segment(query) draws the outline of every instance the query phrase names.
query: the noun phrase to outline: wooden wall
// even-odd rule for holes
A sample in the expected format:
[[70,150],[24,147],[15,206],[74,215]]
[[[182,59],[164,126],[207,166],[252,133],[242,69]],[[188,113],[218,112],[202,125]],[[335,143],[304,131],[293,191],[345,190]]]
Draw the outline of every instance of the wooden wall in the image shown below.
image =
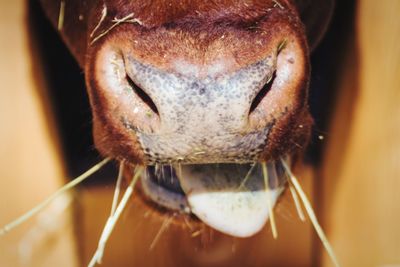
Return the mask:
[[[339,84],[340,93],[337,100],[336,109],[329,134],[329,140],[324,159],[324,166],[319,178],[323,181],[321,200],[323,204],[321,214],[331,241],[343,266],[400,266],[400,91],[400,1],[394,0],[375,1],[371,0],[360,0],[357,7],[355,36],[354,43],[348,45],[347,58],[342,67],[342,77]],[[322,266],[332,266],[325,253],[322,262]]]
[[[47,101],[39,93],[45,84],[40,74],[40,59],[33,59],[31,51],[35,49],[33,40],[28,39],[27,29],[26,2],[20,0],[16,1],[2,0],[0,4],[0,175],[0,225],[2,226],[31,208],[37,203],[47,197],[65,182],[63,166],[59,151],[51,114],[43,103]],[[76,266],[75,248],[71,224],[71,214],[65,207],[70,203],[68,196],[57,201],[39,217],[34,218],[5,236],[0,236],[0,266],[4,267],[33,266]]]

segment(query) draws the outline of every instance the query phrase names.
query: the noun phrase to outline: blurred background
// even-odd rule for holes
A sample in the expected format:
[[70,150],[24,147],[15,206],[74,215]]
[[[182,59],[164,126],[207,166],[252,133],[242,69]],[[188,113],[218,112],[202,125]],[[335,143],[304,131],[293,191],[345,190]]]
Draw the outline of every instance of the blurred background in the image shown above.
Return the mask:
[[[324,40],[313,53],[310,106],[316,121],[312,142],[304,165],[296,170],[312,200],[322,224],[343,266],[365,266],[388,267],[400,266],[400,0],[366,0],[352,1],[338,0],[331,25]],[[34,206],[68,181],[67,177],[75,177],[100,160],[91,140],[91,120],[83,74],[41,11],[37,1],[0,0],[0,227]],[[132,203],[125,212],[106,248],[103,266],[271,266],[332,266],[309,224],[300,222],[289,196],[285,194],[277,209],[279,240],[273,240],[269,228],[251,239],[239,240],[207,232],[199,237],[191,236],[197,229],[182,229],[174,225],[164,233],[153,250],[148,250],[165,219],[151,212],[138,201]],[[76,189],[57,199],[43,212],[9,233],[0,237],[0,266],[85,266],[93,253],[110,208],[116,172],[115,164],[110,165]]]

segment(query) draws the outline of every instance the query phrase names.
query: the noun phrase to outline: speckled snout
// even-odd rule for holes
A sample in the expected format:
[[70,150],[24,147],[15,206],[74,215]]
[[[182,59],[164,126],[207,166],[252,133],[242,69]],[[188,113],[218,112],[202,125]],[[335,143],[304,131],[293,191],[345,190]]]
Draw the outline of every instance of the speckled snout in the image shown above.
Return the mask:
[[165,163],[246,163],[278,156],[287,152],[296,144],[303,144],[307,138],[310,122],[306,104],[308,69],[308,62],[302,38],[289,32],[282,36],[275,36],[256,54],[243,60],[238,52],[241,47],[222,48],[223,53],[210,56],[195,50],[184,53],[175,53],[171,47],[164,55],[151,56],[147,51],[146,56],[141,55],[140,46],[135,50],[125,38],[118,36],[103,44],[97,52],[93,70],[96,80],[89,84],[94,117],[94,135],[97,148],[104,154],[146,164]]
[[[174,62],[175,68],[173,72],[165,72],[151,66],[140,63],[131,57],[127,57],[127,75],[131,81],[132,87],[139,87],[148,95],[149,107],[154,106],[148,110],[147,116],[157,118],[134,126],[139,141],[144,150],[148,160],[166,162],[179,160],[185,162],[225,162],[240,161],[252,159],[261,151],[268,133],[269,126],[266,119],[256,127],[252,127],[250,123],[250,115],[256,107],[251,107],[257,95],[267,83],[272,81],[276,65],[276,57],[273,55],[233,73],[221,73],[221,67],[208,66],[208,67],[193,65],[178,59]],[[215,65],[224,64],[218,61]],[[136,97],[141,97],[138,92]]]

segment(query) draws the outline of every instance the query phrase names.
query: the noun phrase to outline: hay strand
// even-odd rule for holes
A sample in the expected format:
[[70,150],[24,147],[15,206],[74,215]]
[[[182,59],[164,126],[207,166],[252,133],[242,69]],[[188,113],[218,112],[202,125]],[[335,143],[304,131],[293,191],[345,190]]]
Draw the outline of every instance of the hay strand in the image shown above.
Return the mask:
[[122,161],[120,163],[118,176],[114,193],[113,198],[112,206],[110,214],[111,217],[115,212],[117,205],[119,197],[121,187],[121,183],[123,176],[125,163],[126,162]]
[[65,12],[65,0],[61,0],[60,2],[60,6],[58,20],[57,28],[60,32],[62,30],[64,22]]
[[278,238],[278,234],[275,221],[275,217],[273,211],[272,203],[271,198],[271,193],[269,185],[269,180],[267,168],[265,161],[262,164],[263,177],[264,176],[265,189],[267,196],[267,203],[270,216],[270,224],[272,232],[273,238],[276,239]]
[[341,267],[330,244],[316,217],[316,216],[310,203],[300,184],[297,179],[291,171],[289,167],[286,163],[284,159],[280,159],[289,177],[289,181],[293,186],[299,195],[302,202],[305,208],[309,218],[314,228],[326,250],[332,261],[335,267]]
[[131,13],[126,16],[120,19],[116,18],[114,18],[112,22],[114,22],[110,27],[101,33],[92,40],[90,44],[92,45],[94,43],[103,37],[107,34],[113,29],[119,25],[125,22],[133,22],[134,18],[134,14],[132,13]]
[[150,251],[154,249],[155,246],[158,242],[162,234],[163,234],[170,224],[173,218],[173,216],[169,216],[168,218],[164,220],[160,228],[155,237],[150,245],[149,249]]
[[139,167],[135,172],[134,176],[131,181],[122,198],[115,211],[108,219],[106,223],[100,238],[99,241],[98,246],[91,260],[88,265],[88,267],[92,267],[96,265],[96,263],[100,264],[102,260],[106,244],[121,214],[125,208],[128,201],[132,194],[137,181],[143,171],[143,167]]
[[93,30],[90,35],[91,39],[93,37],[95,33],[99,28],[103,22],[107,15],[107,8],[105,4],[104,5],[104,6],[102,10],[101,16],[99,21]]
[[27,220],[38,213],[51,203],[53,200],[68,190],[72,188],[80,183],[103,167],[107,163],[112,159],[106,158],[98,163],[81,175],[71,181],[55,192],[42,202],[12,222],[0,229],[0,236],[4,235],[11,230]]
[[291,194],[294,201],[297,212],[299,217],[301,221],[305,222],[305,216],[303,210],[301,206],[300,201],[296,192],[294,188],[293,187],[292,183],[289,183],[289,190]]
[[239,191],[244,188],[245,188],[245,185],[249,179],[251,175],[251,174],[256,166],[257,164],[258,163],[253,163],[246,175],[245,177],[240,184],[238,188],[238,192]]

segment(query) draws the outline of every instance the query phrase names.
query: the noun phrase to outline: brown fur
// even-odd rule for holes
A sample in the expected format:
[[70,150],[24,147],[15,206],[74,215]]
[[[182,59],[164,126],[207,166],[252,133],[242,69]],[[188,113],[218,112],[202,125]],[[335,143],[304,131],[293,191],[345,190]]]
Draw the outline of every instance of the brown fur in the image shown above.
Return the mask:
[[[132,1],[120,0],[118,1],[105,1],[104,3],[108,10],[108,20],[109,21],[116,16],[120,18],[127,14],[132,13],[145,24],[146,28],[155,28],[167,23],[171,26],[176,26],[177,19],[182,24],[196,28],[200,26],[208,30],[210,23],[220,21],[224,18],[234,26],[239,21],[247,25],[248,28],[258,28],[256,21],[265,16],[265,10],[277,5],[274,1],[266,0],[257,0],[250,3],[235,3],[238,1],[195,1],[191,0],[181,1],[176,5],[169,1],[160,0],[156,1]],[[61,31],[61,35],[71,50],[78,62],[83,68],[85,61],[89,35],[97,24],[101,15],[103,5],[103,1],[86,0],[87,1],[67,1],[65,12],[65,22]],[[292,12],[299,12],[303,21],[306,25],[307,34],[312,48],[325,30],[333,9],[333,0],[320,1],[316,0],[292,0],[294,1],[287,0],[278,2],[286,8],[290,8]],[[53,25],[57,25],[60,8],[60,1],[46,0],[41,0],[44,9]],[[193,23],[193,18],[201,19],[203,23]],[[111,24],[106,22],[103,27]],[[221,13],[220,10],[226,10]]]

